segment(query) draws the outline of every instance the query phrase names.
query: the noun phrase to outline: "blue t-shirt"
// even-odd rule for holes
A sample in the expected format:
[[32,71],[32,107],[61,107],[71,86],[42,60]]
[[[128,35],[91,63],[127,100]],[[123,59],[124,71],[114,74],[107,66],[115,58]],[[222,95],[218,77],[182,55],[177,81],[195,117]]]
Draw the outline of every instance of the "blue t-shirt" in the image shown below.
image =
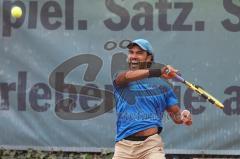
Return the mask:
[[124,87],[119,87],[113,82],[114,89],[114,93],[116,105],[117,121],[117,132],[115,140],[116,142],[121,140],[126,137],[140,131],[153,127],[162,127],[162,119],[165,109],[178,103],[176,96],[173,90],[169,84],[161,78],[154,77],[152,78],[147,78],[128,83],[128,85]]

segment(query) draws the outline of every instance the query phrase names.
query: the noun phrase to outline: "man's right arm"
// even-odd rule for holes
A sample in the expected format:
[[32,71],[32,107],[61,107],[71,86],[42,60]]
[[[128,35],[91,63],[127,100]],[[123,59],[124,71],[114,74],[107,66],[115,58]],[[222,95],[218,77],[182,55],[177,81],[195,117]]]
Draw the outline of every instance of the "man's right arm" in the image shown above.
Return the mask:
[[[172,67],[168,65],[160,69],[145,69],[131,70],[123,72],[119,74],[118,75],[114,80],[116,85],[120,87],[126,86],[128,83],[145,78],[150,77],[160,77],[160,76],[166,79],[174,78],[177,71]],[[167,72],[164,70],[168,69],[169,71]]]
[[[138,70],[131,70],[124,72],[123,72],[119,74],[118,75],[115,80],[115,84],[120,87],[126,86],[129,82],[131,82],[145,78],[149,77],[149,69],[140,69]],[[159,76],[160,78],[160,73]]]

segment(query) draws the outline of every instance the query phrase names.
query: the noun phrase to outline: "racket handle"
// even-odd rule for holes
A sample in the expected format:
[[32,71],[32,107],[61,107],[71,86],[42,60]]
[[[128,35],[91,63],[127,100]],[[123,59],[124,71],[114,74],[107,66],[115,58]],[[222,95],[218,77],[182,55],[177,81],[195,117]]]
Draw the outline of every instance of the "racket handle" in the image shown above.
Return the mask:
[[[185,83],[185,80],[180,76],[176,73],[175,74],[174,80],[175,78],[175,80],[180,82]],[[170,72],[171,71],[167,68],[165,71],[166,74],[169,74]]]
[[176,73],[175,77],[174,77],[176,80],[181,82],[184,83],[185,81],[183,78]]

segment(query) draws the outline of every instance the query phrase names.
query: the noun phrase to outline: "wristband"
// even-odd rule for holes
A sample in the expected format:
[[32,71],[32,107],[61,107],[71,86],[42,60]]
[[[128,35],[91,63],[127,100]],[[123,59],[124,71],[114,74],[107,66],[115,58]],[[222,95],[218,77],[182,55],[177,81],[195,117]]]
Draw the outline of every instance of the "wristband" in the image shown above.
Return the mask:
[[161,69],[149,69],[149,77],[159,77],[163,74],[162,73]]

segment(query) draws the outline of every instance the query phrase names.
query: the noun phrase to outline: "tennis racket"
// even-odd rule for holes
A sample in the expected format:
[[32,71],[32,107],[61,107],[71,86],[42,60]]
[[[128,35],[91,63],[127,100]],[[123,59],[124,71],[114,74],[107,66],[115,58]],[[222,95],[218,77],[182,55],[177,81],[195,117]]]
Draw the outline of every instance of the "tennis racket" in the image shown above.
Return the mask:
[[[222,109],[224,108],[224,105],[217,99],[210,94],[205,90],[202,88],[187,81],[183,78],[177,74],[175,76],[176,79],[187,86],[187,87],[195,92],[205,99],[207,100],[214,105],[219,108]],[[170,71],[169,69],[166,69],[166,72],[167,74],[171,72]]]

